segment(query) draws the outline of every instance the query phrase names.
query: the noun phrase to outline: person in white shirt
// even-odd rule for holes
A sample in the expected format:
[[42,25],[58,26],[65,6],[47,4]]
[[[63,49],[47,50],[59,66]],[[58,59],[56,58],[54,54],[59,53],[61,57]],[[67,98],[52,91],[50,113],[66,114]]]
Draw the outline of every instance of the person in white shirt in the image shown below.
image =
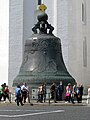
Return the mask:
[[26,103],[26,99],[28,94],[28,86],[27,88],[25,81],[21,87],[22,99],[23,102]]
[[90,87],[89,85],[88,91],[87,100],[87,104],[90,104]]

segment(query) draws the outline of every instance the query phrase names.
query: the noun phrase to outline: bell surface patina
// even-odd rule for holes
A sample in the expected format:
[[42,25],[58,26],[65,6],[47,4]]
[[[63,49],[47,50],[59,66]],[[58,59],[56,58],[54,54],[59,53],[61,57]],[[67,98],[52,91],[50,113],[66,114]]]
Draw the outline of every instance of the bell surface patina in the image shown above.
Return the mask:
[[20,71],[16,78],[15,78],[13,82],[13,86],[15,86],[19,83],[21,84],[24,82],[31,86],[37,86],[43,84],[41,83],[46,83],[47,85],[51,85],[53,82],[57,84],[59,84],[61,80],[65,86],[66,85],[69,83],[74,84],[75,84],[75,79],[71,76],[67,70],[63,60],[61,46],[61,41],[58,37],[54,36],[52,32],[54,29],[54,27],[50,24],[47,22],[48,18],[47,14],[44,11],[42,14],[38,15],[37,20],[38,18],[38,21],[36,25],[32,28],[32,30],[34,33],[31,37],[26,40],[25,45],[24,55],[23,58],[24,58],[21,66]]

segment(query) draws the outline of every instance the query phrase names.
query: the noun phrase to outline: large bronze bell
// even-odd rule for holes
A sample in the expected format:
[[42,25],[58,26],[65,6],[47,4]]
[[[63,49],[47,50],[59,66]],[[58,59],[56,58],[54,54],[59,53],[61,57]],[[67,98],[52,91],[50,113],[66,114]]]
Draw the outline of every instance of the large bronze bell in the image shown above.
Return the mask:
[[38,15],[38,21],[36,25],[32,28],[32,30],[34,33],[31,37],[26,40],[25,45],[24,55],[23,58],[24,58],[20,69],[19,75],[15,78],[13,82],[13,86],[15,86],[19,83],[21,83],[26,82],[28,85],[37,86],[43,83],[47,83],[47,85],[51,85],[53,82],[57,84],[59,84],[61,80],[62,81],[64,85],[69,84],[67,83],[75,84],[75,79],[70,75],[65,66],[62,55],[61,44],[61,40],[57,37],[55,37],[52,33],[52,32],[54,29],[47,21],[48,17],[46,13],[42,13],[41,15]]

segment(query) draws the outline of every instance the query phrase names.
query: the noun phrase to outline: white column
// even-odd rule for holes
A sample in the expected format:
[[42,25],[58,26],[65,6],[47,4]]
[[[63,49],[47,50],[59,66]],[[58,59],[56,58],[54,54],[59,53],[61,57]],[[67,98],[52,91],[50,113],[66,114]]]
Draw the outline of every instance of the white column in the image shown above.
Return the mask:
[[44,0],[42,0],[42,4],[44,4]]
[[8,83],[8,56],[9,52],[8,54],[9,49],[8,51],[9,45],[9,0],[0,0],[0,85],[3,83]]
[[54,15],[53,18],[54,16],[53,22],[54,20],[53,24],[54,22],[54,30],[55,28],[54,33],[57,37],[57,0],[54,0],[54,4],[52,5],[54,5],[53,10],[54,8]]

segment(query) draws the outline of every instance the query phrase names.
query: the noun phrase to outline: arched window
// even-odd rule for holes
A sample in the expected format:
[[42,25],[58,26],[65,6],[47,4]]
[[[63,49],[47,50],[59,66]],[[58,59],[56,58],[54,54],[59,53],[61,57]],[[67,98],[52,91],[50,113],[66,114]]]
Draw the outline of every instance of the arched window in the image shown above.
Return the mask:
[[82,21],[84,25],[86,22],[86,5],[84,0],[82,3],[82,10],[81,8],[82,12]]
[[43,0],[38,0],[38,5],[41,5],[42,1]]
[[86,67],[87,67],[87,42],[86,35],[83,40],[83,66]]

